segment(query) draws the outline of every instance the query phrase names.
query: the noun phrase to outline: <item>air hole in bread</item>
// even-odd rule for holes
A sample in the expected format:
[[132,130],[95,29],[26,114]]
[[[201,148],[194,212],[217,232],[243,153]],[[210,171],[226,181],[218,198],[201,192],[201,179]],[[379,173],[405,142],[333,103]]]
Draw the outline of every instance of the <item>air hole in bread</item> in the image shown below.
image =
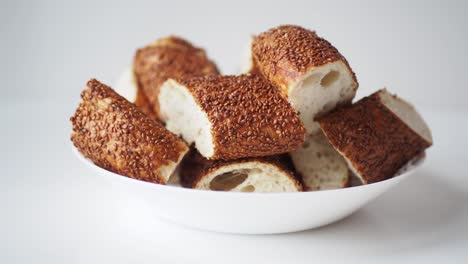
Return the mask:
[[313,74],[309,76],[302,81],[302,85],[298,86],[301,87],[297,90],[299,90],[310,87],[317,83],[318,83],[319,75],[317,74]]
[[241,192],[253,192],[255,191],[255,187],[252,185],[248,185],[244,186],[241,190]]
[[329,72],[321,79],[320,83],[322,87],[326,88],[332,85],[334,82],[338,80],[340,73],[337,71],[333,70]]
[[248,177],[248,172],[244,170],[240,170],[238,171],[234,171],[221,174],[217,176],[211,181],[209,185],[210,189],[216,191],[228,191],[233,189],[245,181]]

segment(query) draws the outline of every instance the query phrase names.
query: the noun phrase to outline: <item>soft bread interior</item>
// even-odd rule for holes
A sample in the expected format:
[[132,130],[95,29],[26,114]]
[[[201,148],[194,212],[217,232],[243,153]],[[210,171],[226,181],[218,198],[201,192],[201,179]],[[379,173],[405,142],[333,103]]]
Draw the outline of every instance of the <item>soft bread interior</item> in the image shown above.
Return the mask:
[[187,147],[187,150],[183,152],[181,152],[178,158],[177,162],[171,162],[168,164],[164,166],[161,166],[158,170],[159,174],[163,177],[165,182],[168,183],[174,183],[175,180],[178,180],[178,176],[177,178],[176,176],[174,180],[174,174],[178,173],[177,170],[178,166],[180,163],[182,159],[188,151],[189,150]]
[[198,182],[194,188],[201,189],[221,191],[242,192],[295,192],[300,191],[294,179],[283,171],[271,164],[252,161],[228,165],[220,168],[206,175]]
[[212,141],[211,128],[211,124],[205,112],[200,107],[188,89],[174,80],[170,79],[161,86],[159,95],[160,115],[163,122],[165,122],[167,129],[175,134],[180,135],[186,141],[188,145],[195,143],[195,146],[200,153],[205,157],[211,157],[214,152],[214,146]]
[[360,177],[353,173],[350,174],[349,185],[351,187],[359,186],[363,185],[363,183]]
[[385,89],[378,92],[378,94],[381,101],[386,107],[396,115],[408,126],[414,131],[422,137],[428,142],[432,144],[432,137],[431,132],[429,128],[423,119],[411,104],[398,97],[391,94]]
[[330,144],[322,133],[316,135],[307,137],[305,142],[301,148],[291,153],[290,154],[293,162],[296,169],[302,176],[307,191],[333,189],[341,188],[345,187],[349,180],[349,171],[346,162],[343,158]]
[[334,109],[338,105],[352,100],[355,94],[356,84],[349,69],[343,61],[335,61],[312,69],[301,79],[289,89],[288,95],[289,101],[294,108],[299,112],[299,116],[304,124],[306,129],[309,134],[315,134],[320,131],[318,123],[314,121],[315,118]]

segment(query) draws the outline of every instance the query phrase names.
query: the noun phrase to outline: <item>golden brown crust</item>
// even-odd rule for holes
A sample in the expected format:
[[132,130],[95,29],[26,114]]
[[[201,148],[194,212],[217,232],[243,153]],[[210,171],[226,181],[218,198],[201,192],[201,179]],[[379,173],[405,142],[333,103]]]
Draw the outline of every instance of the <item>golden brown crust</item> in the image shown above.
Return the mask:
[[203,177],[212,173],[221,168],[226,166],[250,162],[256,162],[275,166],[293,180],[298,190],[303,192],[303,185],[301,177],[295,170],[291,159],[288,154],[284,154],[264,157],[244,158],[233,160],[209,160],[203,157],[199,152],[192,148],[188,154],[186,155],[181,163],[180,169],[181,183],[183,187],[190,188],[194,188]]
[[134,70],[138,88],[142,90],[146,96],[149,102],[153,107],[153,112],[159,117],[159,105],[158,98],[160,87],[164,81],[170,78],[193,77],[220,74],[215,64],[210,60],[202,49],[195,47],[187,41],[177,37],[171,36],[169,37],[160,39],[150,45],[137,50],[134,61]]
[[180,37],[172,35],[170,35],[170,36],[158,39],[149,45],[154,47],[158,46],[163,47],[169,47],[176,48],[184,50],[192,49],[196,48],[188,41]]
[[345,63],[352,75],[357,87],[357,80],[346,59],[326,40],[320,37],[314,32],[295,25],[282,25],[262,33],[254,38],[251,49],[252,53],[253,68],[252,73],[256,72],[261,74],[281,88],[284,95],[287,95],[289,85],[294,83],[310,70],[315,67],[321,66],[327,63],[334,62],[340,60]]
[[258,76],[252,75],[242,75],[238,76],[211,76],[177,80],[180,84],[185,86],[193,96],[204,112],[206,112],[211,125],[214,147],[214,155],[209,159],[222,159],[226,160],[247,157],[268,156],[290,152],[300,147],[304,141],[306,132],[294,109],[269,82]]
[[70,119],[72,123],[72,132],[71,139],[76,148],[86,157],[93,161],[97,165],[108,170],[128,177],[151,182],[165,184],[165,178],[157,171],[162,167],[174,162],[178,162],[180,155],[188,150],[186,144],[175,135],[168,131],[160,124],[144,115],[137,107],[116,93],[109,87],[93,79],[88,82],[87,86],[81,94],[82,100],[74,115]]
[[390,178],[405,164],[418,154],[431,145],[408,126],[382,103],[379,95],[379,91],[361,100],[353,105],[346,107],[342,107],[327,115],[318,119],[322,130],[325,134],[333,146],[349,161],[351,165],[360,175],[365,183],[372,183]]

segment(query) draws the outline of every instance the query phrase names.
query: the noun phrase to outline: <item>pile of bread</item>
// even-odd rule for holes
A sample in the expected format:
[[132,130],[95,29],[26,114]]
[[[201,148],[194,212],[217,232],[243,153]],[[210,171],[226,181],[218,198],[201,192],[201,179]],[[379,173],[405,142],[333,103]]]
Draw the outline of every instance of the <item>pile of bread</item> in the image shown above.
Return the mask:
[[221,75],[213,61],[208,58],[204,50],[179,37],[166,37],[136,51],[132,72],[137,92],[135,102],[130,102],[109,87],[94,79],[90,80],[81,95],[82,101],[71,120],[73,128],[71,139],[78,150],[98,166],[127,177],[160,184],[168,184],[177,170],[182,186],[197,189],[242,192],[285,192],[312,191],[348,187],[353,174],[363,185],[391,178],[403,166],[432,145],[431,131],[412,105],[383,89],[353,103],[358,84],[356,77],[345,58],[326,40],[320,37],[313,31],[295,25],[283,25],[254,36],[250,46],[250,56],[246,73],[235,76]]

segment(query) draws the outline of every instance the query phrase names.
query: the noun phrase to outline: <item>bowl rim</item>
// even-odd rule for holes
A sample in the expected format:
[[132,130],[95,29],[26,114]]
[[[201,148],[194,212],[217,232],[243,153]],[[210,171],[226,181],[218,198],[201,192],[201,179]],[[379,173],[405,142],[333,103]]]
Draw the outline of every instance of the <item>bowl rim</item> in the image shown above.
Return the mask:
[[397,182],[405,178],[423,165],[427,157],[424,151],[409,162],[410,166],[405,165],[403,168],[408,167],[402,172],[400,172],[395,176],[391,178],[378,182],[356,186],[335,189],[331,189],[315,191],[291,192],[274,192],[256,193],[232,192],[220,191],[204,190],[187,188],[180,186],[159,184],[140,180],[121,175],[105,169],[95,164],[89,159],[87,158],[71,143],[72,151],[82,163],[86,163],[88,167],[96,169],[102,173],[99,174],[105,174],[109,176],[119,176],[116,178],[129,183],[138,183],[149,187],[160,188],[178,192],[208,195],[214,195],[218,196],[222,195],[247,197],[258,196],[264,197],[279,196],[295,196],[317,194],[324,193],[354,191],[376,187],[378,185],[389,184],[392,182]]

